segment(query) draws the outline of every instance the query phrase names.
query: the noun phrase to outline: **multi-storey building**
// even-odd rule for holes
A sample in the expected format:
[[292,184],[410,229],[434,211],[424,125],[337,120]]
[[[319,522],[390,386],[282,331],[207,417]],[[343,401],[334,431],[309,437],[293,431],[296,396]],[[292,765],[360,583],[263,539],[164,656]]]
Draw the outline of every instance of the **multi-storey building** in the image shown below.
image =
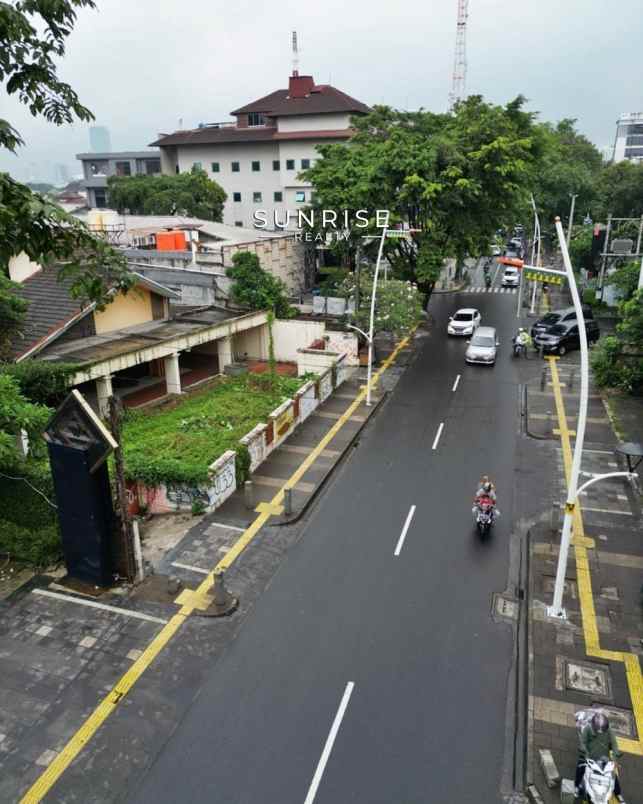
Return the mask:
[[332,86],[315,84],[312,76],[300,75],[295,70],[290,77],[288,89],[279,89],[232,112],[236,121],[203,125],[196,129],[162,135],[152,145],[160,147],[163,174],[190,171],[195,164],[203,169],[224,188],[228,196],[224,211],[224,223],[245,227],[253,226],[255,212],[262,209],[267,213],[268,229],[282,228],[288,210],[293,214],[311,201],[311,185],[300,176],[319,156],[316,148],[319,144],[346,141],[352,136],[351,116],[369,113],[369,107]]
[[613,153],[613,162],[619,162],[625,160],[639,162],[643,160],[643,113],[625,113],[620,116],[617,122],[617,130]]
[[84,178],[83,185],[87,192],[89,206],[95,208],[104,208],[108,206],[107,193],[107,179],[111,176],[155,175],[161,173],[161,161],[158,151],[128,151],[124,152],[82,153],[75,157],[82,162]]

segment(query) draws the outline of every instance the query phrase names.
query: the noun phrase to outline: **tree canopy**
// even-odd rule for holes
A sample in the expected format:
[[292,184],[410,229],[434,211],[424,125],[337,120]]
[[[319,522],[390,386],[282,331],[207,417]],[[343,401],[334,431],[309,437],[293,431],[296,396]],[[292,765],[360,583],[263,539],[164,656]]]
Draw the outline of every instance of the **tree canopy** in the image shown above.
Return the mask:
[[[79,220],[67,214],[55,204],[4,173],[0,173],[0,271],[7,275],[10,258],[24,252],[33,260],[40,263],[63,261],[62,274],[72,279],[72,294],[104,305],[110,301],[109,290],[115,288],[125,291],[132,283],[124,258],[91,233]],[[66,41],[73,29],[78,8],[95,8],[93,0],[49,0],[45,2],[22,1],[11,4],[0,2],[0,80],[4,93],[18,97],[34,117],[42,117],[57,125],[69,124],[75,120],[88,121],[93,119],[91,112],[81,103],[70,85],[60,80],[57,73],[57,60],[65,54]],[[19,133],[7,119],[0,119],[0,146],[13,152],[24,143]]]
[[[529,178],[541,146],[534,134],[533,116],[523,111],[524,99],[520,97],[503,107],[486,103],[480,96],[471,96],[456,106],[453,114],[436,114],[429,112],[400,112],[384,106],[375,107],[372,113],[355,120],[356,133],[349,144],[332,144],[319,147],[322,157],[305,175],[314,185],[315,207],[354,214],[358,209],[389,209],[392,223],[403,222],[422,231],[410,239],[398,239],[386,243],[386,253],[394,267],[407,278],[417,282],[422,292],[429,295],[444,257],[482,253],[494,231],[504,224],[514,221],[516,213],[528,200]],[[364,231],[356,230],[353,237],[358,238]]]
[[207,173],[202,169],[194,166],[190,172],[174,175],[121,177],[113,176],[108,179],[108,193],[110,205],[122,213],[126,210],[131,214],[184,215],[214,221],[222,221],[223,208],[227,195],[220,185],[208,178]]

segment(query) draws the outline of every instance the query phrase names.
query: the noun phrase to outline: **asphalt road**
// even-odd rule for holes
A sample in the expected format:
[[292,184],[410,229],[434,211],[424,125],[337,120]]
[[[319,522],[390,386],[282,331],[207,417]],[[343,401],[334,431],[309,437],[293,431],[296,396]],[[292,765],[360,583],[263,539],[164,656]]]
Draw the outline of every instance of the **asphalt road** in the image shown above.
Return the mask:
[[[359,447],[320,500],[303,534],[234,641],[212,671],[198,698],[130,800],[137,802],[215,802],[225,804],[311,804],[311,784],[348,682],[354,685],[314,798],[315,804],[398,804],[499,801],[505,742],[505,710],[513,640],[511,629],[490,619],[492,594],[507,586],[516,434],[519,424],[517,370],[510,356],[510,339],[515,327],[515,294],[435,295],[429,308],[436,324],[415,361],[363,436]],[[495,368],[464,365],[465,342],[446,338],[446,317],[460,305],[479,307],[484,323],[497,326],[502,344]],[[470,508],[476,483],[483,472],[495,478],[502,516],[489,542],[481,543],[475,534]],[[412,505],[417,506],[398,556],[393,556]],[[440,423],[444,426],[436,448],[432,449]]]

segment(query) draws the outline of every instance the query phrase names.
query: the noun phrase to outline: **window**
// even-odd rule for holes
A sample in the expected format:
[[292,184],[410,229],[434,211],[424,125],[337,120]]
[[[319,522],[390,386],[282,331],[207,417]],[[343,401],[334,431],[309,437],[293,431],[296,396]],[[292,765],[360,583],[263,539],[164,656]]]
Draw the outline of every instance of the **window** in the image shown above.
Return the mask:
[[280,161],[278,160],[273,160],[272,165],[273,171],[279,171],[280,169]]
[[303,191],[297,191],[295,194],[295,198],[296,202],[301,203],[305,202],[305,192]]
[[231,171],[234,172],[240,172],[240,164],[238,161],[234,161],[232,162],[231,163]]
[[289,170],[294,170],[295,168],[295,160],[293,159],[290,159],[286,160],[286,169]]
[[115,166],[116,176],[131,176],[131,166],[129,161],[116,161]]
[[311,168],[310,167],[310,159],[302,159],[301,162],[301,168],[302,170]]
[[214,173],[219,173],[220,171],[220,166],[219,162],[213,162],[211,166],[213,174]]
[[94,188],[95,208],[107,208],[107,199],[106,192],[105,188]]
[[202,169],[202,164],[199,160],[199,162],[194,162],[192,166],[193,169],[198,169],[198,170]]
[[265,124],[265,119],[263,114],[259,113],[248,113],[248,126],[260,126]]
[[252,161],[252,171],[255,172],[259,172],[260,170],[260,161]]
[[626,146],[625,153],[625,158],[629,159],[632,158],[643,158],[643,148],[641,147],[627,148]]
[[236,202],[241,202],[242,198],[241,197],[241,193],[239,192],[234,192],[233,195],[233,201]]
[[283,200],[283,193],[280,191],[275,191],[274,194],[273,198],[275,202],[282,202]]
[[141,172],[146,175],[153,175],[161,173],[161,169],[160,160],[156,159],[151,159],[147,160],[144,160],[141,168]]
[[243,221],[235,221],[235,224],[233,224],[237,227],[243,227]]
[[261,203],[262,201],[262,193],[260,192],[253,192],[253,203]]

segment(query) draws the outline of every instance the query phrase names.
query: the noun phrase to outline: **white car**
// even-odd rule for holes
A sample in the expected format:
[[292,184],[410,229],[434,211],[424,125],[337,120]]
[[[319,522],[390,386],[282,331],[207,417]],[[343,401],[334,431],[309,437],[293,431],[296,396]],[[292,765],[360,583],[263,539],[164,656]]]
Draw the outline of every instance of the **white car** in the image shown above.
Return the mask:
[[496,244],[492,244],[490,247],[491,252],[492,256],[499,256],[503,253],[502,252],[501,248]]
[[481,314],[477,309],[471,308],[461,308],[454,315],[450,317],[447,329],[448,335],[469,336],[477,329],[481,322]]
[[519,283],[519,273],[517,268],[513,267],[507,267],[504,272],[501,284],[503,288],[504,287],[518,287]]

